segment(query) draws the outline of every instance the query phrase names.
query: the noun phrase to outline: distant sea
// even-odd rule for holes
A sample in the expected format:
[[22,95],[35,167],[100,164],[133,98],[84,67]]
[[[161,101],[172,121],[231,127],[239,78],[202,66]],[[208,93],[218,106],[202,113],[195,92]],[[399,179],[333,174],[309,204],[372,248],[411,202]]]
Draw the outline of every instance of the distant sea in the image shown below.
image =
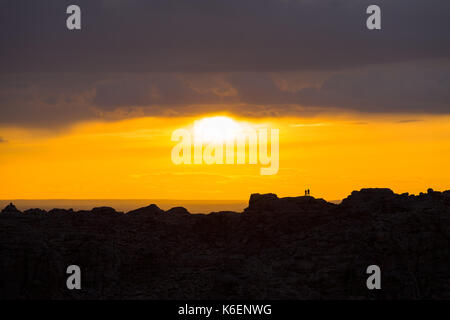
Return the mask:
[[48,210],[55,208],[81,210],[90,210],[95,207],[105,206],[112,207],[119,211],[125,212],[150,205],[155,204],[163,210],[167,210],[173,207],[181,206],[186,208],[190,213],[208,213],[216,211],[233,211],[240,212],[248,206],[248,200],[179,200],[157,199],[88,199],[84,200],[80,199],[62,199],[40,200],[25,200],[17,199],[15,200],[0,200],[0,211],[11,202],[20,210],[23,211],[32,208],[38,208]]

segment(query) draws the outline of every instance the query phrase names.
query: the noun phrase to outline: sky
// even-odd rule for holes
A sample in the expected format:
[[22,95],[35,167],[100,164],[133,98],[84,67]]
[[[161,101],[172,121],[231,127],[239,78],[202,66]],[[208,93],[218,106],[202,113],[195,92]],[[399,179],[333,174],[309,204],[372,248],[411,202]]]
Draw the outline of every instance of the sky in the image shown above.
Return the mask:
[[[335,0],[159,0],[153,1],[131,0],[76,1],[82,12],[82,30],[70,31],[66,29],[66,9],[73,1],[49,1],[1,0],[0,17],[0,177],[0,199],[248,199],[250,194],[272,192],[282,196],[301,196],[308,187],[312,195],[330,200],[340,199],[362,187],[388,187],[397,192],[419,193],[430,187],[439,190],[450,189],[450,18],[450,2],[441,0],[399,0],[395,1]],[[176,165],[171,161],[172,131],[192,127],[195,121],[214,116],[227,116],[238,123],[280,129],[280,165],[277,175],[261,176],[258,165]],[[381,7],[382,30],[368,30],[366,9],[372,3]]]

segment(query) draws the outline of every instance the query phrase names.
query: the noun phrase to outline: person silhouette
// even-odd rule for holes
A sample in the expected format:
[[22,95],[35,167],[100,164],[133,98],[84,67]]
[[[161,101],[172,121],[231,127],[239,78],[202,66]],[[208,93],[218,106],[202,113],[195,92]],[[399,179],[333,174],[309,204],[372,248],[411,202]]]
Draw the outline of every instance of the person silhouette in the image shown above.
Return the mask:
[[305,190],[305,196],[309,195],[308,194],[308,190],[306,188]]
[[310,196],[310,189],[307,189],[307,195]]

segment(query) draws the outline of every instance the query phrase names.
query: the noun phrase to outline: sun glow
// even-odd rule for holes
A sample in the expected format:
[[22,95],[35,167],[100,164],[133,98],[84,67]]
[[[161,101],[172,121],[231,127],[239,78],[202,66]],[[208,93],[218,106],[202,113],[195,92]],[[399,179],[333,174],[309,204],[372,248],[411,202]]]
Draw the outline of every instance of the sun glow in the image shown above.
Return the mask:
[[194,127],[194,138],[196,142],[201,143],[207,143],[220,144],[225,142],[229,142],[234,140],[242,130],[241,126],[235,121],[229,117],[221,116],[212,117],[204,118],[195,122]]
[[[403,114],[395,117],[373,116],[369,117],[347,116],[339,120],[323,116],[312,119],[296,117],[265,118],[251,119],[240,117],[221,117],[224,125],[212,126],[211,131],[206,129],[220,120],[211,120],[218,114],[206,114],[198,117],[141,117],[121,121],[95,122],[85,122],[54,135],[44,131],[4,128],[0,130],[0,135],[5,141],[0,144],[0,173],[2,180],[7,182],[0,185],[0,199],[182,199],[187,200],[208,199],[247,200],[251,193],[276,193],[280,197],[302,194],[307,185],[316,197],[322,197],[328,200],[342,199],[355,190],[369,186],[390,187],[397,193],[408,192],[417,194],[424,191],[424,183],[436,190],[447,190],[450,184],[450,147],[450,116],[422,116],[420,121],[401,122]],[[269,166],[259,163],[250,165],[250,148],[246,148],[245,163],[238,165],[238,148],[235,147],[234,165],[226,165],[226,144],[224,148],[224,165],[194,165],[195,148],[191,149],[192,165],[174,165],[171,155],[175,143],[171,138],[174,131],[184,127],[194,143],[194,124],[197,120],[206,141],[219,134],[210,133],[231,123],[232,133],[224,136],[241,138],[253,130],[272,128],[279,128],[279,171],[273,175],[262,176],[260,170]],[[202,152],[212,144],[204,142]],[[216,201],[210,210],[217,210]],[[251,145],[247,138],[246,145]]]

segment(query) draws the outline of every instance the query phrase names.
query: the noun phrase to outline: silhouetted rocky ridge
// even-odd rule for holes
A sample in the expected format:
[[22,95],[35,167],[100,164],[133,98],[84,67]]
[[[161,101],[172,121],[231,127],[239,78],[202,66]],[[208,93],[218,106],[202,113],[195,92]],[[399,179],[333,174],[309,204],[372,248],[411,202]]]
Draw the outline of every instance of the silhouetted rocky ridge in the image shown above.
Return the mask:
[[[279,198],[274,194],[252,194],[247,208],[242,212],[215,212],[208,214],[190,214],[183,206],[164,211],[154,204],[125,213],[119,212],[109,206],[80,211],[61,209],[44,210],[31,208],[21,213],[12,203],[0,212],[0,298],[5,299],[289,299],[450,299],[450,191],[437,192],[430,189],[421,195],[396,194],[389,189],[363,189],[353,192],[338,205],[309,196]],[[66,268],[72,264],[80,266],[82,273],[82,290],[68,290],[66,286]],[[366,285],[368,265],[378,265],[381,269],[381,290],[368,290]]]

